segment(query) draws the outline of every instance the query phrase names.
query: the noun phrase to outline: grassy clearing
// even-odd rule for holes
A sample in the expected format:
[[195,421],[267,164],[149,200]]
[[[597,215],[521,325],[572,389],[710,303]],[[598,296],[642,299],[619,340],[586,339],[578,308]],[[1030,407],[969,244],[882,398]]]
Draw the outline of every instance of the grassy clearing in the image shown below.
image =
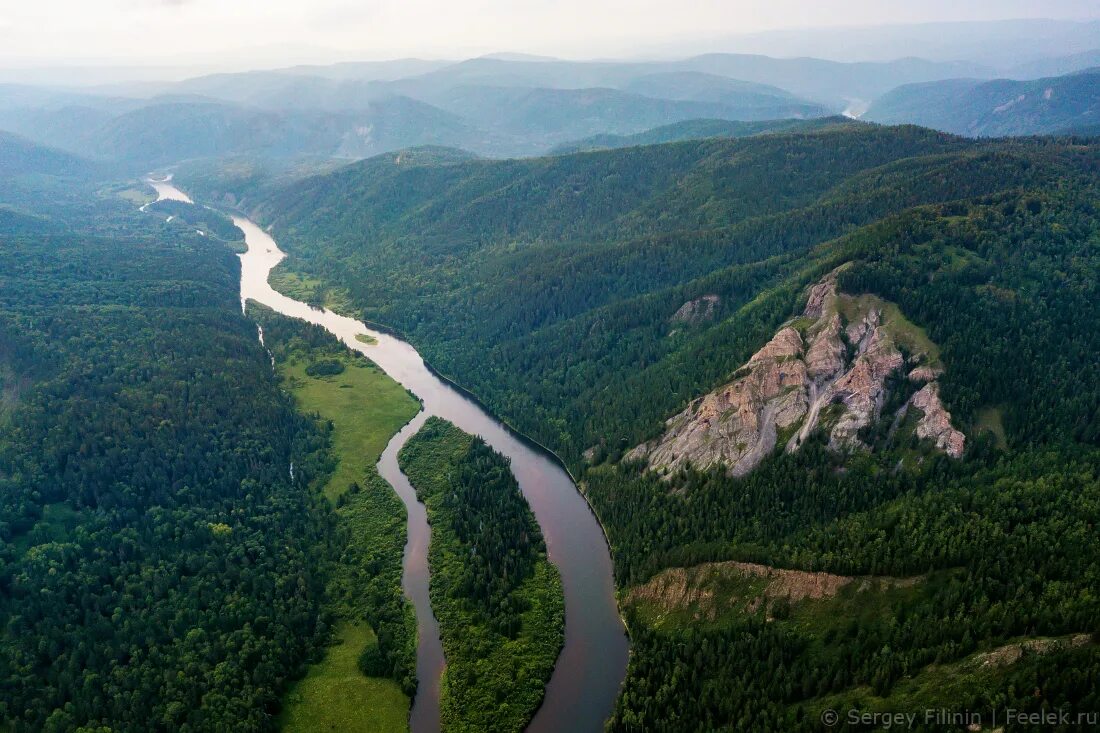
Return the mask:
[[333,423],[332,442],[339,463],[323,490],[327,498],[334,502],[354,483],[361,482],[368,471],[372,470],[389,440],[420,408],[408,392],[365,358],[346,352],[334,357],[343,363],[344,369],[340,374],[325,376],[308,376],[305,370],[317,360],[308,352],[296,351],[278,365],[292,393],[306,411],[314,412]]
[[1003,421],[1003,410],[998,407],[986,407],[978,410],[975,419],[975,430],[978,434],[985,432],[991,433],[995,437],[998,447],[1002,449],[1007,448],[1007,439]]
[[142,206],[155,200],[156,197],[147,186],[133,187],[125,188],[115,191],[114,195],[133,204],[138,207]]
[[29,531],[14,538],[13,543],[17,555],[21,556],[35,546],[66,541],[70,535],[84,520],[84,515],[63,501],[44,505],[42,516]]
[[[332,646],[285,695],[279,724],[287,731],[407,731],[411,694],[415,689],[416,627],[414,613],[401,591],[401,564],[406,534],[405,506],[375,469],[378,458],[391,437],[419,411],[419,402],[366,358],[349,350],[320,328],[279,316],[266,309],[255,309],[285,386],[302,412],[315,415],[327,429],[333,468],[319,488],[335,507],[338,548],[329,567],[328,610],[337,621]],[[370,645],[378,645],[393,673],[388,677],[367,677],[359,670],[359,657]]]
[[332,286],[319,279],[291,269],[284,261],[271,272],[269,282],[275,290],[288,296],[317,307],[323,307],[340,314],[354,316],[355,310],[349,295],[341,288]]
[[0,360],[0,422],[12,412],[19,401],[22,393],[29,385],[29,380],[21,377],[6,363]]
[[874,307],[882,312],[882,321],[886,330],[893,338],[896,343],[914,355],[921,354],[925,355],[924,364],[931,367],[941,367],[940,351],[938,346],[929,338],[925,330],[908,320],[901,312],[897,305],[869,293],[857,296],[841,295],[838,299],[838,309],[848,323],[859,321]]
[[375,635],[367,625],[344,622],[337,627],[334,634],[334,645],[328,649],[322,662],[311,666],[306,676],[295,683],[284,697],[284,711],[278,722],[280,729],[289,733],[311,733],[315,731],[341,731],[369,733],[390,733],[407,729],[410,700],[396,682],[390,679],[365,677],[358,668],[358,658],[364,648],[377,642]]

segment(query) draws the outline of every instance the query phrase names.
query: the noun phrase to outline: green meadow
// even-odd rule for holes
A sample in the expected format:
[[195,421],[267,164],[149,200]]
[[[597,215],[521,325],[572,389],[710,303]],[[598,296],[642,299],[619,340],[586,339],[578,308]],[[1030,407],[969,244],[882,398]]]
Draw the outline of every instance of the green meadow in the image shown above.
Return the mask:
[[[250,304],[263,325],[266,345],[272,350],[283,386],[302,413],[313,416],[328,438],[329,471],[315,489],[329,499],[336,517],[337,538],[329,567],[328,610],[335,622],[332,638],[322,657],[285,693],[279,724],[283,731],[310,733],[314,731],[386,732],[407,730],[411,694],[415,689],[415,617],[401,590],[401,563],[406,534],[406,510],[390,486],[377,473],[376,464],[389,439],[419,411],[419,402],[368,359],[348,349],[318,327],[289,319]],[[394,673],[387,677],[368,677],[360,670],[360,659],[370,647],[378,647]]]

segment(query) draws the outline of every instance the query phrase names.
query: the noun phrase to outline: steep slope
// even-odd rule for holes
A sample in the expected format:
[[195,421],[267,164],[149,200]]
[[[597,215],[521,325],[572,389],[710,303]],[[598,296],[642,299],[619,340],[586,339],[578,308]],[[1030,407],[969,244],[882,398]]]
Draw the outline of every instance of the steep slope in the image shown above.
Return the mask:
[[114,197],[112,190],[121,190],[128,186],[104,187],[104,180],[116,172],[115,166],[90,160],[56,148],[44,146],[17,135],[0,132],[0,230],[10,232],[55,232],[67,228],[67,221],[101,216],[103,207],[118,209],[124,205],[122,200]]
[[561,89],[514,87],[460,86],[427,97],[432,103],[489,130],[512,136],[530,148],[532,144],[546,146],[598,133],[632,133],[688,119],[711,118],[738,120],[753,120],[800,116],[821,116],[827,113],[824,108],[809,104],[769,97],[766,103],[751,95],[733,94],[714,100],[678,99],[659,98],[607,88]]
[[631,135],[599,135],[562,144],[552,149],[551,154],[563,154],[683,141],[719,137],[736,138],[776,132],[812,131],[837,126],[853,126],[861,123],[842,117],[821,117],[810,120],[784,119],[750,122],[704,119],[687,121],[659,127]]
[[900,87],[876,100],[864,116],[868,120],[886,123],[908,122],[963,135],[982,137],[1060,133],[1100,123],[1100,70],[1094,70],[1024,82],[1005,80],[982,82],[974,80],[958,80]]
[[[520,161],[462,161],[407,166],[387,155],[287,187],[257,207],[289,254],[288,267],[340,291],[344,308],[404,332],[432,364],[566,460],[607,530],[632,642],[631,662],[611,730],[814,730],[830,702],[873,698],[894,709],[921,709],[937,700],[907,683],[1026,638],[1071,636],[1093,627],[1100,611],[1092,580],[1100,570],[1094,527],[1100,518],[1100,347],[1100,259],[1097,255],[1100,146],[1081,140],[965,140],[920,129],[856,125],[813,132],[691,141]],[[1097,649],[1083,647],[994,676],[964,675],[966,696],[941,705],[1090,706],[1096,695],[1078,682],[1100,671]],[[622,456],[649,440],[655,456],[679,463],[664,476]],[[678,451],[677,435],[662,443],[668,417],[681,414],[695,453]],[[786,592],[789,583],[819,582],[820,596]],[[724,411],[728,421],[698,419]]]
[[[768,300],[768,321],[724,338],[718,324],[771,288],[806,287],[809,283],[784,284],[815,246],[917,206],[1051,186],[1058,180],[1081,181],[1094,149],[1034,143],[974,143],[913,128],[854,127],[803,134],[779,134],[733,140],[713,139],[531,160],[462,162],[408,167],[387,155],[293,185],[266,199],[254,212],[273,227],[296,268],[347,289],[369,319],[401,329],[444,372],[462,378],[496,409],[572,458],[606,440],[613,455],[657,435],[666,418],[721,384],[794,313],[791,301]],[[686,302],[705,295],[720,296],[712,320],[690,329],[672,327],[667,320]],[[904,304],[875,287],[845,292],[874,293],[897,303],[908,317],[927,328]],[[491,374],[483,369],[486,352],[505,366]],[[461,323],[442,315],[456,310],[473,314]],[[721,339],[731,338],[743,352],[734,353]]]
[[[687,464],[703,470],[722,465],[736,477],[750,472],[779,445],[789,452],[797,451],[816,429],[824,431],[831,449],[848,451],[868,448],[860,435],[879,420],[890,420],[895,428],[912,408],[918,411],[915,433],[952,457],[961,457],[966,437],[950,425],[950,416],[940,403],[938,349],[915,336],[915,328],[896,312],[896,308],[872,298],[858,299],[838,294],[835,271],[812,287],[802,316],[786,325],[743,366],[735,372],[735,380],[690,403],[685,410],[668,420],[666,432],[654,441],[635,447],[623,459],[645,461],[649,467],[665,474]],[[904,386],[888,385],[888,380],[900,376],[923,385],[892,414],[883,414],[883,405],[891,389],[904,392]]]
[[119,112],[86,105],[72,105],[58,108],[46,107],[0,107],[0,128],[24,136],[37,142],[79,153],[88,154],[95,142],[95,133],[114,118]]
[[[564,157],[498,161],[475,161],[435,166],[403,166],[399,157],[388,155],[356,163],[325,177],[313,178],[279,192],[263,204],[260,213],[305,235],[325,237],[333,248],[373,256],[396,256],[381,245],[381,239],[398,236],[409,241],[408,255],[417,250],[438,257],[470,248],[492,254],[491,244],[517,242],[546,244],[581,237],[591,242],[649,236],[656,232],[711,229],[808,205],[850,176],[927,151],[943,153],[965,150],[965,142],[916,128],[893,130],[862,127],[823,130],[817,133],[767,136],[737,140],[716,139]],[[379,237],[378,244],[359,249],[372,237]],[[353,202],[352,206],[334,207],[336,200]],[[679,263],[695,269],[686,255]],[[725,249],[724,257],[737,256],[736,251]],[[321,208],[332,215],[314,215]],[[348,227],[354,220],[360,231]]]

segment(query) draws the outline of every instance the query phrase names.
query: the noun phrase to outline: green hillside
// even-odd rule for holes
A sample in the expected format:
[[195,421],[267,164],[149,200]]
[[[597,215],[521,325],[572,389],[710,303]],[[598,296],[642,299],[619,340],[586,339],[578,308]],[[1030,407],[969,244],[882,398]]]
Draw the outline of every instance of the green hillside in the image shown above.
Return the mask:
[[[918,128],[850,127],[736,139],[710,139],[533,160],[402,166],[393,156],[374,159],[292,185],[258,207],[291,257],[286,266],[345,290],[361,315],[404,332],[430,361],[523,430],[560,453],[575,471],[608,530],[634,646],[628,678],[612,726],[616,730],[720,728],[763,730],[813,729],[824,700],[870,700],[887,707],[912,700],[938,665],[955,664],[1022,639],[1093,633],[1100,614],[1090,581],[1100,570],[1100,557],[1088,537],[1100,502],[1100,379],[1095,360],[1100,274],[1095,146],[1048,140],[975,142]],[[933,344],[944,404],[968,439],[961,459],[948,458],[925,442],[892,440],[892,431],[866,435],[871,451],[839,452],[814,435],[795,453],[776,451],[743,478],[688,468],[664,479],[622,460],[624,451],[661,433],[664,420],[728,379],[806,304],[807,288],[841,264],[839,291],[890,305],[909,345]],[[790,591],[774,596],[756,581],[727,581],[745,598],[699,624],[690,607],[672,624],[630,599],[658,598],[702,563],[755,562],[770,568],[830,574],[812,582],[843,585],[853,578],[904,579],[912,589],[819,606]],[[965,676],[959,705],[1089,706],[1096,690],[1031,658],[999,675]],[[1087,678],[1100,664],[1094,645],[1047,650]]]
[[[240,315],[237,260],[221,243],[178,231],[169,236],[108,189],[97,199],[94,187],[54,176],[56,153],[36,150],[33,158],[44,163],[36,175],[84,202],[77,208],[66,198],[41,202],[42,217],[58,216],[50,230],[12,229],[0,218],[0,528],[0,719],[10,731],[85,730],[211,729],[264,730],[278,705],[279,692],[324,638],[321,571],[328,521],[307,484],[318,471],[319,436],[280,393],[253,324]],[[24,191],[0,183],[0,202]],[[60,170],[72,170],[67,156]]]
[[806,132],[833,126],[850,126],[860,124],[846,118],[830,116],[807,120],[795,119],[779,119],[751,122],[711,119],[688,120],[630,135],[619,135],[603,134],[563,144],[553,149],[551,154],[561,154],[693,140],[715,137],[738,138],[773,132]]
[[973,137],[987,137],[1068,133],[1100,124],[1100,70],[1092,69],[1062,76],[1025,81],[999,80],[983,82],[967,79],[941,81],[902,86],[876,99],[865,115],[868,120],[890,124],[911,123]]

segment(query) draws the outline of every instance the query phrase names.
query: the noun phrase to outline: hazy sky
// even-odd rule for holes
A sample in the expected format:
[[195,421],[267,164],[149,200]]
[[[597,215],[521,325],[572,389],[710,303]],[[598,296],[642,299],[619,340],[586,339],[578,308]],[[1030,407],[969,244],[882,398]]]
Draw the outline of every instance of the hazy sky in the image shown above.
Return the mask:
[[406,56],[441,57],[467,56],[490,51],[521,51],[572,56],[625,55],[648,44],[697,36],[796,27],[1039,17],[1083,19],[1100,17],[1099,0],[646,0],[0,0],[0,63],[55,64],[86,58],[121,63],[228,61],[282,55],[287,62]]

